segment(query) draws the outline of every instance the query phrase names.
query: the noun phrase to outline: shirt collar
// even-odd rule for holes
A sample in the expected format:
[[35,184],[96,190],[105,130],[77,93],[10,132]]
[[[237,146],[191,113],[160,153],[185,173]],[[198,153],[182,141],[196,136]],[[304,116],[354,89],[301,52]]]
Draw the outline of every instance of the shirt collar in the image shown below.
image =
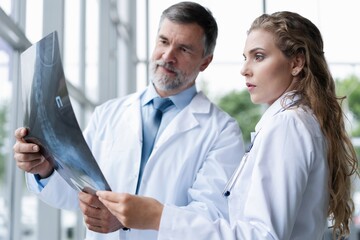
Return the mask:
[[157,97],[159,97],[159,96],[156,91],[153,85],[154,84],[149,84],[147,90],[145,91],[143,96],[142,97],[142,106],[144,106],[148,104],[151,100]]
[[[192,98],[196,95],[197,91],[195,84],[189,88],[184,90],[177,94],[169,97],[177,108],[179,109],[183,109],[184,108],[191,102]],[[142,106],[144,106],[150,102],[153,98],[160,97],[156,91],[155,88],[152,83],[150,83],[142,98]]]

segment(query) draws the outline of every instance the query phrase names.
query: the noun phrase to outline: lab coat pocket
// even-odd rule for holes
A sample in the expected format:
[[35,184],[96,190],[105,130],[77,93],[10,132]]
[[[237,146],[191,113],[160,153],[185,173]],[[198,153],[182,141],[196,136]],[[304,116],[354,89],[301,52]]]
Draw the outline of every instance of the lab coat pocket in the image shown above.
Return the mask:
[[[99,140],[94,144],[93,151],[95,159],[97,160],[100,168],[105,176],[113,191],[132,192],[134,190],[138,176],[141,153],[141,146],[139,142],[134,138],[128,139],[122,135],[116,138],[112,138],[111,140]],[[119,181],[119,176],[128,176],[126,177],[121,177],[122,181]]]
[[102,162],[107,161],[106,159],[108,159],[109,161],[110,151],[112,147],[112,141],[104,140],[99,140],[94,143],[92,147],[92,152],[99,165],[102,165]]
[[[251,156],[248,156],[248,157],[245,162],[240,163],[243,164],[243,168],[241,172],[234,183],[231,193],[228,197],[229,207],[230,216],[231,222],[236,222],[237,217],[243,215],[244,207],[245,203],[247,200],[249,189],[251,186],[251,175],[253,167],[253,160]],[[242,161],[244,160],[243,158]]]
[[243,188],[247,186],[241,183],[242,180],[240,176],[239,177],[235,183],[230,195],[228,196],[228,200],[230,217],[230,221],[236,221],[237,217],[237,216],[242,214],[244,208],[244,204],[243,204],[246,198],[246,190]]
[[106,140],[100,140],[96,141],[93,145],[92,150],[93,154],[99,165],[102,165],[111,163],[117,159],[126,149],[128,144],[129,144],[128,141],[124,140],[124,138],[116,138],[118,139]]

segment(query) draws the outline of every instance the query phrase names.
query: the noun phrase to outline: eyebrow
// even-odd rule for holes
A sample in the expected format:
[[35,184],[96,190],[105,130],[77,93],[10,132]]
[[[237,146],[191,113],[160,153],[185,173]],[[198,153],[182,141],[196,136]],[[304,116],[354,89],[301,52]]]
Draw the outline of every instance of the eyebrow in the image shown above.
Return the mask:
[[[260,47],[256,47],[247,52],[250,54],[250,55],[259,50],[260,50],[264,51],[265,49]],[[244,52],[243,55],[245,57],[246,57]]]
[[252,49],[248,52],[251,54],[259,50],[265,51],[264,50],[266,49],[259,47],[257,47]]
[[[187,49],[192,52],[196,50],[195,49],[193,45],[191,44],[186,44],[180,43],[176,45],[180,46],[178,47],[182,47]],[[163,35],[159,35],[158,38],[163,40],[167,40],[168,42],[168,38],[167,37]]]
[[168,38],[163,35],[159,35],[158,38],[161,39],[168,40]]
[[183,44],[179,44],[179,46],[187,49],[192,52],[195,51],[194,46],[192,45]]

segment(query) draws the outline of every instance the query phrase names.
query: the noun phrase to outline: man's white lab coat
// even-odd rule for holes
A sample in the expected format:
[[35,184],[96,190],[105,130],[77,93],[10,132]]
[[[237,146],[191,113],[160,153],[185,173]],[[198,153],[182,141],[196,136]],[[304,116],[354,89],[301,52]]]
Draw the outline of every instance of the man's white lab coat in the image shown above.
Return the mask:
[[[220,110],[205,97],[202,93],[198,93],[187,107],[177,114],[164,130],[157,141],[145,167],[142,178],[139,194],[155,198],[161,202],[180,206],[202,214],[212,219],[220,218],[228,218],[228,209],[227,200],[220,195],[226,183],[240,161],[244,151],[241,132],[236,121]],[[124,98],[109,101],[96,109],[84,134],[86,140],[112,190],[116,192],[122,192],[135,193],[138,178],[142,145],[142,134],[140,104],[140,93],[136,93]],[[30,190],[38,194],[40,199],[52,206],[65,209],[78,209],[78,201],[77,192],[70,188],[62,178],[55,172],[43,190],[39,189],[33,175],[27,173],[27,182]],[[157,238],[157,231],[132,230],[128,231],[121,230],[108,234],[100,234],[87,230],[87,240],[142,239],[150,240]]]

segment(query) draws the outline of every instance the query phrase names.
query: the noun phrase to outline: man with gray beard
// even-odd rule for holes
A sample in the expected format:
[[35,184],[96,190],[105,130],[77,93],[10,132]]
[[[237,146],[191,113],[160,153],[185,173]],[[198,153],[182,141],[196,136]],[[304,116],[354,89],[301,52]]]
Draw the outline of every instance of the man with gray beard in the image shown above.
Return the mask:
[[[220,195],[228,180],[238,164],[244,152],[242,135],[237,122],[210,102],[203,93],[197,91],[195,84],[198,74],[206,69],[212,60],[218,32],[217,24],[210,11],[197,3],[189,2],[181,2],[167,8],[162,14],[151,62],[152,76],[151,84],[143,91],[135,93],[120,99],[111,100],[97,107],[85,131],[84,136],[113,192],[136,194],[155,198],[162,203],[179,206],[200,213],[211,219],[228,218],[227,200]],[[115,218],[99,200],[97,196],[73,190],[58,174],[44,157],[39,153],[36,145],[24,142],[23,138],[27,133],[25,128],[19,128],[15,134],[14,156],[18,166],[26,172],[28,187],[44,201],[53,207],[68,209],[81,209],[87,229],[86,240],[143,239],[151,240],[157,238],[157,232],[150,230],[130,230]],[[160,107],[154,106],[165,99],[166,104]],[[156,120],[151,119],[156,111]]]

